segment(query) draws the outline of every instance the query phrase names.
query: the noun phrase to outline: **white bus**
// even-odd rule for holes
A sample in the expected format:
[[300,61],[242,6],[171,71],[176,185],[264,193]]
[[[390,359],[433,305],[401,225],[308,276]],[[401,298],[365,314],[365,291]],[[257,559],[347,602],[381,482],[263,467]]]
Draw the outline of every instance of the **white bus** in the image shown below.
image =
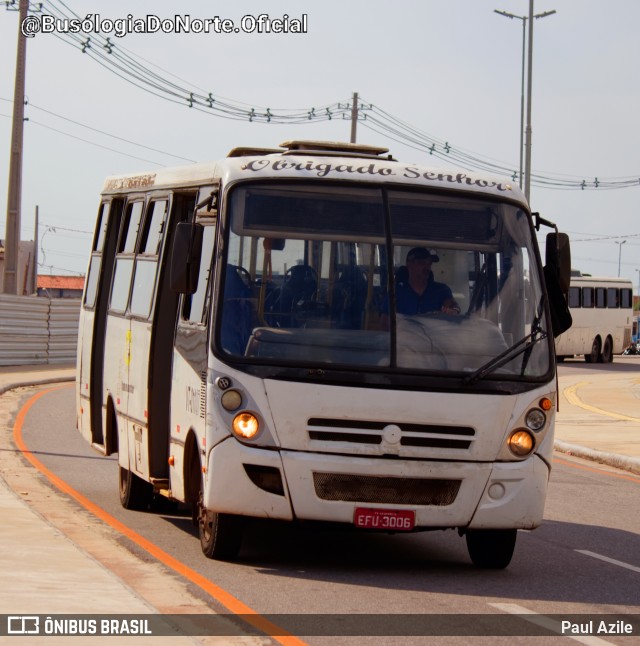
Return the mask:
[[568,302],[573,322],[571,328],[556,338],[556,353],[559,360],[583,354],[586,362],[592,363],[601,362],[608,363],[613,361],[613,355],[620,355],[631,344],[632,338],[633,310],[633,289],[631,281],[622,278],[596,277],[581,274],[572,276],[568,296]]
[[[205,556],[233,559],[258,518],[339,523],[363,530],[411,531],[453,528],[465,536],[472,562],[482,567],[503,568],[511,561],[518,528],[534,528],[541,522],[552,457],[556,394],[553,335],[566,327],[567,241],[565,234],[549,233],[545,282],[534,229],[552,224],[532,215],[519,189],[500,179],[398,163],[380,147],[320,142],[286,142],[276,149],[235,149],[222,161],[106,179],[102,194],[81,311],[77,377],[77,425],[84,438],[105,455],[118,453],[120,499],[125,508],[142,508],[158,494],[191,505]],[[431,266],[427,289],[431,303],[410,314],[395,311],[409,274],[405,262],[411,249],[419,267]],[[446,313],[439,306],[434,290],[447,297]]]

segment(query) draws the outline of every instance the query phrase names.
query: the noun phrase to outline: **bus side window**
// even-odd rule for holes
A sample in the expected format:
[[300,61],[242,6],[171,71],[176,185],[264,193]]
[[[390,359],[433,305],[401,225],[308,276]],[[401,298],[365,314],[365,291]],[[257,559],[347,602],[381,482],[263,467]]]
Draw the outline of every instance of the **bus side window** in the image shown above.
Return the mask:
[[84,308],[89,309],[94,308],[96,299],[103,249],[105,240],[108,221],[109,203],[101,203],[96,229],[95,236],[86,284],[84,299]]
[[581,303],[581,291],[580,287],[569,287],[569,294],[568,303],[570,308],[575,309],[580,308],[582,304]]
[[143,209],[143,201],[136,201],[127,205],[121,232],[116,259],[110,306],[111,310],[124,313],[127,306],[133,269],[135,244]]
[[197,323],[203,323],[208,306],[210,291],[209,284],[211,272],[212,258],[215,240],[216,226],[204,226],[202,249],[197,289],[195,293],[191,295],[184,295],[181,316],[182,320]]
[[130,308],[131,315],[149,318],[154,295],[158,262],[158,254],[162,241],[162,233],[168,212],[168,200],[158,200],[149,203],[136,257]]

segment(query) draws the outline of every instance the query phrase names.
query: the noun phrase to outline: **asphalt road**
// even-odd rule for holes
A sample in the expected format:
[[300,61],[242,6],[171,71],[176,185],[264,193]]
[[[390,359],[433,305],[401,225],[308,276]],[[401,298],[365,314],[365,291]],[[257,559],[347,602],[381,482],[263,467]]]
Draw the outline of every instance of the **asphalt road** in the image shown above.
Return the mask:
[[[640,614],[640,517],[639,510],[640,478],[558,454],[554,464],[543,526],[531,532],[520,531],[513,561],[508,569],[498,572],[478,570],[471,565],[464,540],[452,531],[389,536],[257,522],[250,526],[237,563],[222,563],[204,558],[188,511],[162,504],[156,511],[138,512],[123,510],[117,496],[117,459],[102,457],[89,448],[75,429],[73,387],[66,387],[46,394],[33,406],[23,425],[23,440],[34,456],[59,478],[117,520],[258,613],[396,614],[449,613],[472,615],[494,613],[582,614],[596,617],[604,613]],[[306,637],[309,644],[355,643],[348,638]],[[148,560],[146,549],[123,535],[120,543]],[[357,644],[399,643],[398,638],[359,638]],[[210,598],[211,607],[225,612],[222,596]],[[604,643],[628,643],[625,639],[608,635]],[[424,638],[402,638],[402,644],[424,643]]]

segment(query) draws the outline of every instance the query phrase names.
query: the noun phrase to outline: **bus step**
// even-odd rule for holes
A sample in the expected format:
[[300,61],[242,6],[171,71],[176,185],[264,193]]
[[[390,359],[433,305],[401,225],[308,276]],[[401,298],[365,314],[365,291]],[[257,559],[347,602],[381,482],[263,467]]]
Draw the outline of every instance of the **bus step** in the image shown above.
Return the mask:
[[100,444],[93,442],[91,444],[91,448],[92,448],[100,453],[104,455],[106,455],[106,448],[104,444]]

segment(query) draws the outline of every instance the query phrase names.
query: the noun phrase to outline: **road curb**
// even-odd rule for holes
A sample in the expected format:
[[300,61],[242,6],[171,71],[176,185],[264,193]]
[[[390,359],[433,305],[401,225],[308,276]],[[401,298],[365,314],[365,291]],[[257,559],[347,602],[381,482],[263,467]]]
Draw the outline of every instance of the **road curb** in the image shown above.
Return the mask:
[[0,396],[9,391],[20,388],[43,385],[61,383],[75,381],[75,376],[68,377],[56,377],[44,379],[35,379],[4,385],[6,386],[0,386]]
[[640,459],[613,453],[600,451],[577,445],[569,444],[565,442],[556,440],[554,444],[555,450],[570,455],[586,459],[631,472],[640,476]]

